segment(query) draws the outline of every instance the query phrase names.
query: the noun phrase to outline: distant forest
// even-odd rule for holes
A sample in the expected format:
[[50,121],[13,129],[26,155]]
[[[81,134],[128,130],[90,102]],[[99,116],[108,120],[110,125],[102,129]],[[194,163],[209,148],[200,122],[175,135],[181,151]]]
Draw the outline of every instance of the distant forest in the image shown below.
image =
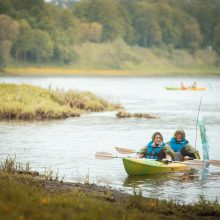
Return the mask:
[[10,59],[19,62],[26,62],[35,63],[46,62],[67,64],[76,62],[79,56],[73,47],[88,42],[100,44],[112,42],[118,39],[123,40],[127,45],[148,48],[162,48],[185,49],[193,52],[202,48],[208,48],[215,51],[220,54],[220,0],[83,0],[79,1],[67,0],[56,0],[52,1],[36,0],[0,0],[0,67],[4,68]]

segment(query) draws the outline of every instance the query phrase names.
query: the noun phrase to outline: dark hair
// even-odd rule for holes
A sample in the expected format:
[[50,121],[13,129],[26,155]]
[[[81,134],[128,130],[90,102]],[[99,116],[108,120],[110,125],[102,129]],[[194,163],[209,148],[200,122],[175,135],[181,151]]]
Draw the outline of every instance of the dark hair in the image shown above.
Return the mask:
[[152,136],[152,141],[154,141],[156,136],[156,135],[160,135],[162,141],[163,141],[163,137],[161,133],[159,132],[155,132]]

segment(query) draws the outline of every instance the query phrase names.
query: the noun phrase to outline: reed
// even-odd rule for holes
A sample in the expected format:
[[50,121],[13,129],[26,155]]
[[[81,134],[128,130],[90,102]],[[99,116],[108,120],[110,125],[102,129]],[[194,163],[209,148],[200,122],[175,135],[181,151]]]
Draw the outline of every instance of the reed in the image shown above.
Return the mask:
[[45,89],[38,87],[29,85],[25,85],[7,84],[2,83],[0,86],[0,119],[13,120],[11,119],[24,120],[34,120],[57,119],[61,119],[69,117],[75,117],[80,116],[80,113],[87,112],[109,111],[112,110],[119,109],[121,105],[111,103],[101,98],[100,98],[89,92],[69,91],[65,92],[61,90],[57,90]]

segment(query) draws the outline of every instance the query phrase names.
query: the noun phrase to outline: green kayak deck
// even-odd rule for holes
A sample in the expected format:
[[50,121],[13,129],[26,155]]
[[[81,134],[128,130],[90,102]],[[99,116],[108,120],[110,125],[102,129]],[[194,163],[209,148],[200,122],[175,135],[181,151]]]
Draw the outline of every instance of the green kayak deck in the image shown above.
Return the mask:
[[124,157],[123,160],[124,167],[128,175],[131,176],[146,175],[151,174],[166,173],[183,171],[187,171],[191,169],[191,167],[185,164],[179,163],[178,162],[174,163],[168,163],[168,164],[158,161],[150,159],[148,159],[142,158],[144,159],[134,158]]

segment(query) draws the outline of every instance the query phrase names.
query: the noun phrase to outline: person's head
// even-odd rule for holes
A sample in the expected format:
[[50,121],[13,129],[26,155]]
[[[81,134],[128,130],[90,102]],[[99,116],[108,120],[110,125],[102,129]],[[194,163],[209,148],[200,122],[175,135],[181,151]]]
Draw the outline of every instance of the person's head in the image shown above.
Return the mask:
[[184,130],[179,129],[175,131],[174,136],[178,142],[180,142],[184,140],[185,138],[185,134]]
[[159,132],[155,132],[152,137],[152,140],[155,144],[160,145],[163,140],[163,137],[161,133]]

